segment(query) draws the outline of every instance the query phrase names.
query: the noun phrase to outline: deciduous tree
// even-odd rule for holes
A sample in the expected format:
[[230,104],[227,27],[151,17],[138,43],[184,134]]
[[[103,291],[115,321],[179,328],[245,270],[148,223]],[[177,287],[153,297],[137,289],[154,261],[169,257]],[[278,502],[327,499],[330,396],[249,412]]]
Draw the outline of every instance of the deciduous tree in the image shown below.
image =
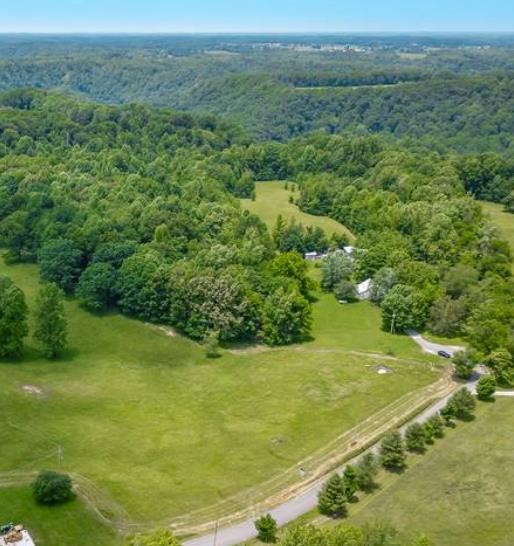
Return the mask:
[[71,478],[67,475],[51,471],[41,471],[32,485],[32,489],[34,497],[39,504],[48,505],[54,505],[63,503],[72,500],[75,496],[73,491]]
[[493,376],[489,375],[481,376],[477,384],[476,389],[478,399],[483,401],[490,400],[494,394],[496,389],[496,382]]

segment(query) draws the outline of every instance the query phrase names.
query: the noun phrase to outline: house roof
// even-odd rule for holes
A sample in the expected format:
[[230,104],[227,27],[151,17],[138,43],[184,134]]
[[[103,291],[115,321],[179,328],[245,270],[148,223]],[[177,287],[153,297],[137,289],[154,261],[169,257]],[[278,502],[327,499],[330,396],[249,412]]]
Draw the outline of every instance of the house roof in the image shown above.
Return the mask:
[[372,281],[370,277],[357,285],[356,289],[358,294],[360,295],[365,293],[368,292],[371,287]]

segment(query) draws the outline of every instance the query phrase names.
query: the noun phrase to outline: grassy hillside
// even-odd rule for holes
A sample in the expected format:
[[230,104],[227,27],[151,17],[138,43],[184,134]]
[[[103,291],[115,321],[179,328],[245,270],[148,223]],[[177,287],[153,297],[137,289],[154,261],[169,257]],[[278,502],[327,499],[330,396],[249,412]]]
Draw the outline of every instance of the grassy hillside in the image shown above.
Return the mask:
[[482,201],[481,204],[485,212],[490,215],[492,222],[498,226],[504,237],[509,241],[514,253],[514,214],[508,213],[504,211],[504,206],[500,204]]
[[[0,362],[0,412],[2,416],[0,473],[13,470],[24,471],[58,467],[57,449],[61,446],[64,457],[61,469],[79,474],[93,481],[111,500],[106,509],[117,517],[156,521],[210,505],[277,475],[357,423],[410,391],[434,381],[439,375],[408,339],[390,337],[379,331],[376,317],[366,324],[368,335],[351,333],[361,331],[365,307],[344,308],[323,297],[315,307],[317,340],[303,347],[263,351],[250,348],[226,353],[218,360],[207,360],[201,347],[169,332],[117,315],[95,316],[79,308],[74,300],[66,302],[70,334],[70,350],[60,361],[44,361],[34,342],[28,339],[26,355],[21,362]],[[1,265],[0,270],[22,287],[31,306],[38,284],[36,267],[28,265],[9,266]],[[380,351],[390,347],[398,357],[419,356],[419,360],[394,360],[394,375],[377,375],[372,368],[380,358],[349,351]],[[249,502],[247,496],[232,504],[234,509]]]
[[350,231],[343,225],[332,219],[324,216],[316,216],[302,212],[295,204],[289,202],[289,196],[298,197],[298,192],[293,192],[285,189],[285,184],[282,180],[273,182],[260,182],[256,183],[256,198],[254,201],[247,199],[242,200],[243,206],[250,211],[260,216],[266,224],[270,230],[273,230],[278,215],[281,215],[287,221],[292,218],[306,226],[310,225],[320,227],[330,236],[334,233],[347,235],[352,241],[354,238]]
[[455,430],[449,431],[446,438],[437,442],[424,456],[410,457],[409,468],[404,475],[388,475],[379,491],[353,507],[351,521],[360,524],[378,519],[388,519],[404,532],[425,531],[437,546],[511,546],[514,533],[514,521],[512,517],[512,508],[514,504],[514,467],[511,460],[514,449],[514,399],[500,399],[493,403],[479,405],[475,421],[468,423],[460,423]]

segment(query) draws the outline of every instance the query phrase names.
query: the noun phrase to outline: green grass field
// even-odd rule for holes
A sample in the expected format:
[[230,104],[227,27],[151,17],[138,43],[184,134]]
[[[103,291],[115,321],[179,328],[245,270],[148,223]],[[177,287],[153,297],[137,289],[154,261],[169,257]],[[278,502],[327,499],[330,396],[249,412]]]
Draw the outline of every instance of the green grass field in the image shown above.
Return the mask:
[[[103,503],[104,509],[119,518],[156,522],[208,506],[278,475],[362,420],[412,390],[436,381],[440,374],[408,339],[389,336],[379,330],[377,311],[367,304],[343,307],[326,295],[315,306],[315,341],[300,347],[265,351],[251,349],[225,353],[219,360],[207,360],[201,347],[179,336],[172,337],[155,327],[117,315],[95,316],[83,310],[71,299],[66,304],[70,334],[70,349],[62,359],[50,363],[42,358],[33,341],[29,339],[23,361],[0,363],[0,412],[2,416],[0,472],[61,468],[92,480],[113,503]],[[37,267],[29,265],[6,266],[0,263],[0,272],[7,274],[23,289],[31,305],[38,285]],[[377,375],[372,368],[381,358],[359,352],[389,351],[405,359],[392,362],[395,374]],[[234,503],[233,509],[247,505],[249,497]],[[62,446],[63,462],[58,464],[57,447]]]
[[504,206],[500,204],[496,203],[481,201],[482,208],[488,215],[489,213],[492,222],[497,225],[505,239],[509,242],[514,253],[514,214],[509,213],[504,211]]
[[244,208],[260,216],[267,225],[271,232],[275,226],[277,216],[280,215],[287,221],[294,219],[305,226],[316,226],[322,228],[329,237],[334,233],[339,234],[346,234],[352,242],[355,238],[346,227],[334,220],[325,216],[316,216],[302,212],[295,204],[289,202],[290,194],[296,199],[299,194],[298,190],[294,193],[284,188],[285,181],[276,181],[274,182],[256,182],[256,199],[253,201],[249,199],[245,199],[241,200]]
[[113,530],[100,523],[94,514],[90,513],[80,502],[76,501],[64,505],[53,507],[45,507],[37,505],[33,499],[29,487],[0,488],[0,523],[12,522],[16,523],[23,522],[38,546],[121,546],[124,542],[114,534]]
[[514,399],[499,399],[492,403],[479,403],[476,420],[469,423],[459,423],[456,429],[448,431],[445,438],[436,442],[424,456],[410,456],[408,470],[402,475],[380,476],[381,489],[351,507],[350,523],[362,524],[366,521],[389,520],[404,533],[425,532],[437,546],[512,546],[514,534],[514,466],[513,462],[514,444]]

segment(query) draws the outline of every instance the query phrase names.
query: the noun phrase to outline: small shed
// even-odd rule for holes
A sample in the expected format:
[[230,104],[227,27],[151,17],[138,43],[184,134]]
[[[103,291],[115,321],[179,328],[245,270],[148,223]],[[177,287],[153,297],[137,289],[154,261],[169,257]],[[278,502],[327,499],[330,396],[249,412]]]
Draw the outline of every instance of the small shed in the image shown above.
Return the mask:
[[356,289],[358,297],[363,300],[365,299],[369,299],[371,293],[372,283],[372,279],[368,278],[356,286]]
[[305,260],[309,261],[313,261],[318,259],[319,257],[318,253],[314,251],[315,252],[308,252],[304,254],[304,256]]

